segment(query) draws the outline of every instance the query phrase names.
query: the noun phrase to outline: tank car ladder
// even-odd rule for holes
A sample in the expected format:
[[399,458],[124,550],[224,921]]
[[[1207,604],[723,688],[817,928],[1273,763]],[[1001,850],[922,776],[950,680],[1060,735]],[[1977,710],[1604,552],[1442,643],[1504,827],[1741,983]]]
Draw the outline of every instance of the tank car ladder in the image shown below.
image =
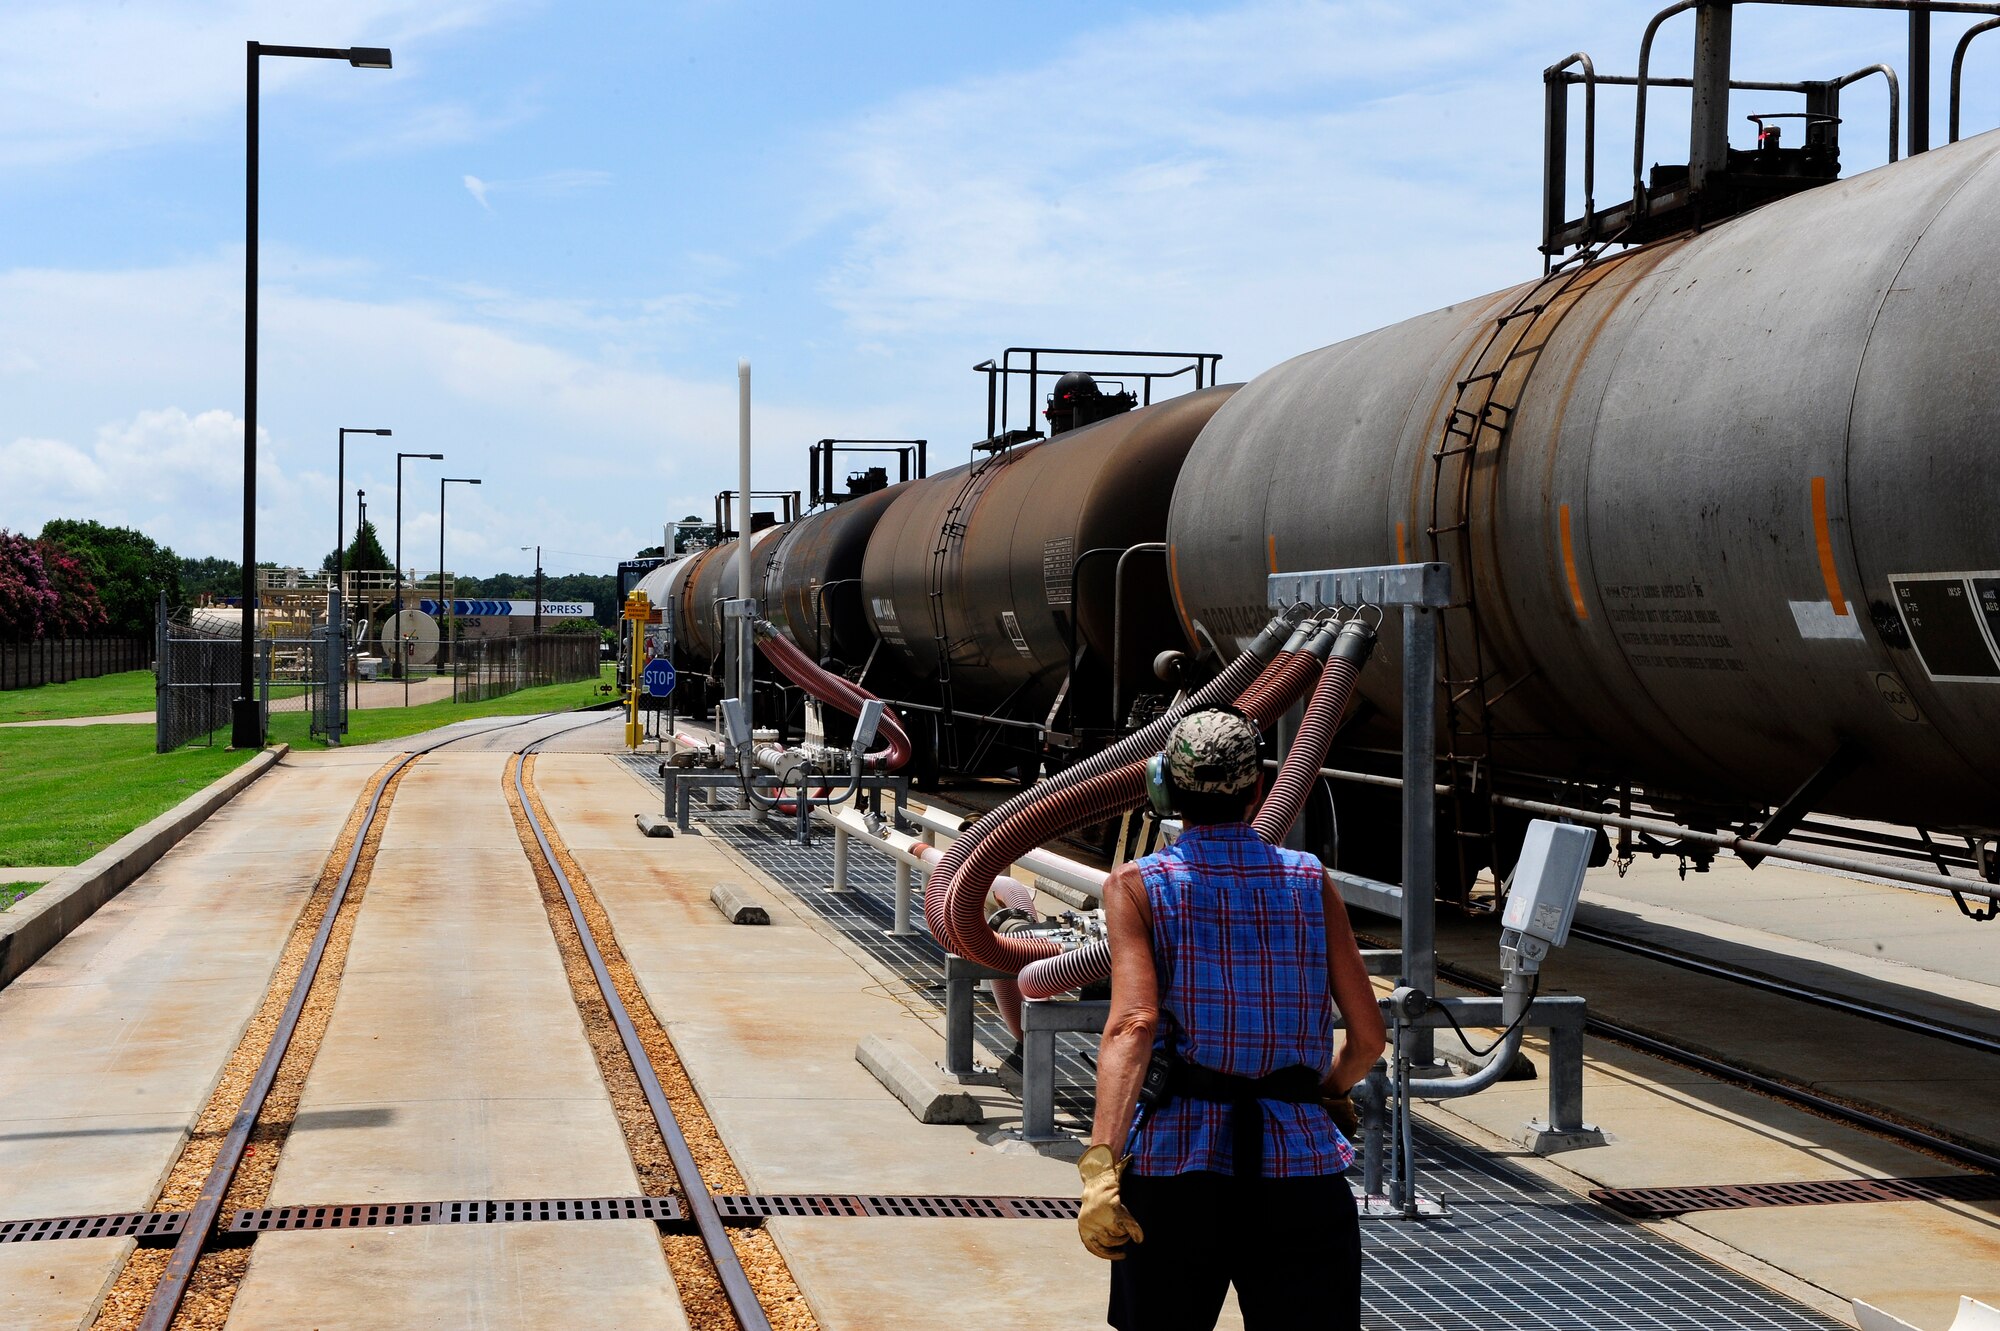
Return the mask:
[[[1503,683],[1495,690],[1497,662],[1489,666],[1490,650],[1480,629],[1472,527],[1475,472],[1496,466],[1511,432],[1517,407],[1547,342],[1575,301],[1563,301],[1580,275],[1591,269],[1614,239],[1599,242],[1545,276],[1493,321],[1466,377],[1459,381],[1432,459],[1427,535],[1431,560],[1453,564],[1461,598],[1438,615],[1439,684],[1443,702],[1443,767],[1450,794],[1458,879],[1454,896],[1467,897],[1479,866],[1494,864],[1495,825],[1492,802],[1493,708],[1528,676]],[[1482,768],[1488,785],[1484,796],[1480,790]],[[1456,633],[1452,628],[1454,614],[1463,620]]]

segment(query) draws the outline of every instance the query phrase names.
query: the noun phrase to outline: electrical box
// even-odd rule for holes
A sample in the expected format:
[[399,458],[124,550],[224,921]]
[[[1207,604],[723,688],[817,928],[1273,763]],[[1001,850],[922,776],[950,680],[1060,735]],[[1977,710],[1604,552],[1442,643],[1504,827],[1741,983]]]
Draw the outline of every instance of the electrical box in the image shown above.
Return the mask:
[[1566,941],[1598,834],[1596,829],[1538,819],[1530,823],[1510,885],[1507,904],[1502,919],[1504,945],[1509,945],[1509,934],[1539,941],[1548,948],[1561,947]]
[[754,741],[749,716],[742,700],[735,698],[726,698],[721,703],[724,725],[730,744],[739,752],[744,750]]
[[880,699],[868,699],[862,706],[857,720],[852,746],[857,755],[866,753],[874,742],[886,706]]

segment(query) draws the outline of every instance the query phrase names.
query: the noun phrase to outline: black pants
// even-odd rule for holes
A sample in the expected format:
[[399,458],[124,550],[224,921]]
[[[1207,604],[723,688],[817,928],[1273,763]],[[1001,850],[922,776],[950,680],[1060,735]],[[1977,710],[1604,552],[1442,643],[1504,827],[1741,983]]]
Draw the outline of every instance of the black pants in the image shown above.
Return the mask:
[[1311,1328],[1315,1331],[1358,1331],[1360,1303],[1359,1226],[1351,1192],[1343,1176],[1241,1180],[1217,1173],[1197,1172],[1164,1177],[1125,1176],[1120,1197],[1146,1234],[1144,1242],[1125,1246],[1126,1257],[1111,1264],[1110,1325],[1123,1331],[1207,1331],[1214,1326],[1230,1286],[1234,1284],[1246,1331]]

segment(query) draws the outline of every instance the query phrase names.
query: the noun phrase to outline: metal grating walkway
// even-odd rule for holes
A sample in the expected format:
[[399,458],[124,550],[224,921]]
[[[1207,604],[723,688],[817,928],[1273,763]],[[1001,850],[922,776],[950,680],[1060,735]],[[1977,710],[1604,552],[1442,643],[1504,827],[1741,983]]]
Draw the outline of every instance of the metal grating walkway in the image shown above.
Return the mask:
[[[1481,1154],[1439,1130],[1417,1126],[1421,1177],[1449,1207],[1450,1215],[1418,1224],[1370,1221],[1362,1226],[1364,1326],[1410,1331],[1623,1331],[1643,1327],[1653,1331],[1843,1331],[1843,1325],[1586,1201]],[[701,823],[704,833],[720,837],[942,1010],[942,953],[927,934],[899,939],[882,934],[892,920],[893,861],[859,842],[850,843],[850,893],[827,892],[833,864],[830,835],[803,849],[736,814]],[[1062,1046],[1058,1061],[1058,1109],[1087,1115],[1094,1074],[1087,1060],[1093,1041],[1076,1036]],[[977,1034],[989,1049],[1009,1049],[1013,1040],[983,997]],[[649,755],[618,757],[658,790],[657,760]]]

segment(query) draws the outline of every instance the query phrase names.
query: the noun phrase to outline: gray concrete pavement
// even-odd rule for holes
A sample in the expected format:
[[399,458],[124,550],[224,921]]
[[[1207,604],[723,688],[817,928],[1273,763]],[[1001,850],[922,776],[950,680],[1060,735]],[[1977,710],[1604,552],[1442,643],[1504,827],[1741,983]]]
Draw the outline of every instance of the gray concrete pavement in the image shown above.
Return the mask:
[[[380,758],[294,754],[206,822],[0,994],[0,1219],[148,1209],[226,1059],[263,995],[280,950],[342,824]],[[0,1325],[76,1326],[120,1269],[128,1240],[94,1240],[0,1248]]]
[[[777,886],[702,837],[640,837],[631,815],[648,806],[646,789],[602,757],[552,755],[537,762],[537,784],[566,841],[610,915],[619,941],[749,1186],[755,1191],[1075,1194],[1074,1165],[1007,1141],[1019,1115],[1010,1097],[991,1091],[986,1125],[922,1125],[853,1059],[864,1035],[894,1032],[942,1058],[942,1035],[930,1013],[895,997],[901,987]],[[1084,1252],[1068,1222],[777,1220],[769,1225],[825,1331],[936,1327],[957,1308],[991,1326],[1076,1327],[1103,1323],[1107,1266]],[[755,880],[776,905],[768,928],[730,926],[707,900],[717,877]],[[1222,1325],[1240,1325],[1232,1308]]]
[[[537,887],[503,797],[504,755],[444,751],[411,768],[399,791],[353,935],[341,990],[272,1186],[270,1204],[637,1195],[640,1187],[577,1012]],[[429,1325],[531,1328],[550,1326],[557,1308],[570,1320],[671,1327],[685,1324],[653,1225],[633,1222],[406,1228],[395,1233],[274,1235],[259,1241],[229,1326],[240,1330]]]

